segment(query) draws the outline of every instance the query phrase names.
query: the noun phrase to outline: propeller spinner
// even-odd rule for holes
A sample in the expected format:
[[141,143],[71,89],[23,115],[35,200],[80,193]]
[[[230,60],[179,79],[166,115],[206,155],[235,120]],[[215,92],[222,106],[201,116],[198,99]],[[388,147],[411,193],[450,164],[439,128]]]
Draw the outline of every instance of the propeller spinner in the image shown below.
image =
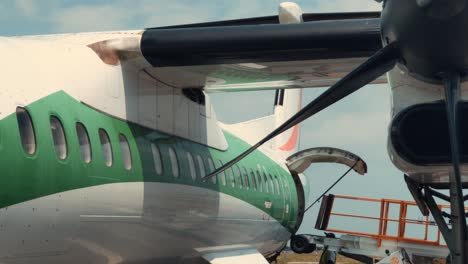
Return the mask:
[[417,0],[412,1],[404,0],[386,0],[381,15],[381,35],[385,45],[395,42],[399,42],[399,49],[402,59],[399,67],[412,76],[425,81],[442,83],[443,72],[456,71],[465,76],[468,67],[468,34],[466,34],[466,25],[468,25],[468,10],[465,6],[466,0]]

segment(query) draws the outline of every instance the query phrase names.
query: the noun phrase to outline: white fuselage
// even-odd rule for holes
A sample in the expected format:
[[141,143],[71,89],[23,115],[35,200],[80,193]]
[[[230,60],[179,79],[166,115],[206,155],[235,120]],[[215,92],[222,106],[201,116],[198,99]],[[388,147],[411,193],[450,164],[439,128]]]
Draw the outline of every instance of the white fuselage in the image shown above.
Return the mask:
[[117,263],[128,261],[142,263],[203,263],[198,250],[206,247],[247,246],[256,248],[265,255],[272,254],[283,247],[290,235],[278,222],[256,208],[230,196],[200,188],[185,187],[181,185],[158,183],[133,183],[131,184],[113,184],[65,192],[37,199],[0,210],[1,243],[0,258],[2,263]]
[[[403,112],[415,106],[439,103],[445,112],[445,96],[443,84],[439,83],[431,83],[414,78],[397,67],[388,73],[388,78],[392,91],[392,107],[391,112],[392,118],[392,122]],[[392,133],[395,133],[395,129],[391,124],[389,127],[389,132],[388,149],[390,158],[397,168],[406,174],[419,182],[430,183],[447,183],[449,180],[449,172],[452,167],[451,163],[447,162],[440,164],[416,164],[403,157],[395,147],[392,141]],[[462,84],[461,100],[468,100],[468,85],[466,82]],[[462,166],[462,181],[468,182],[468,166]],[[445,122],[441,124],[436,122],[435,117],[427,116],[426,124],[433,122],[435,126],[446,126]],[[444,140],[448,140],[448,133],[446,138],[438,138],[425,142],[426,145],[436,144],[440,141]],[[431,133],[430,129],[422,131],[418,131],[419,137],[424,139],[426,135]]]
[[[263,211],[235,197],[207,189],[168,183],[135,182],[131,183],[115,183],[67,191],[35,199],[0,209],[0,263],[195,263],[202,261],[198,249],[207,247],[220,248],[227,246],[251,247],[268,257],[283,249],[291,234],[286,228]],[[84,44],[121,36],[120,33],[106,34],[91,34],[54,36],[48,39],[41,37],[9,38],[0,39],[0,49],[4,55],[0,63],[3,72],[0,105],[0,118],[4,118],[14,113],[17,106],[26,106],[57,91],[63,91],[86,105],[115,117],[221,150],[226,150],[228,146],[207,95],[207,104],[203,107],[188,100],[177,90],[148,78],[144,72],[121,66],[111,66],[104,64],[94,52]],[[269,157],[277,159],[274,153],[262,150]],[[125,36],[138,36],[139,32],[126,32]],[[278,163],[286,170],[284,163]]]

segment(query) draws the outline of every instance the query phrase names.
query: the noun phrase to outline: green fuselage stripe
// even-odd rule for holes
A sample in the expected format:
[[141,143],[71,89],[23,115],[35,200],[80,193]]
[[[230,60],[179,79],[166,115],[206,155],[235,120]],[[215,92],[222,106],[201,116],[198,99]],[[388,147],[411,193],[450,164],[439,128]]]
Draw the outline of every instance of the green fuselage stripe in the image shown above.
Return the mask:
[[[231,187],[228,174],[226,187],[222,185],[219,175],[216,185],[212,181],[202,182],[199,178],[199,169],[196,155],[203,156],[205,169],[210,168],[206,158],[211,157],[217,167],[219,159],[225,163],[250,146],[230,133],[224,132],[229,146],[228,150],[222,151],[134,124],[120,120],[95,110],[79,102],[63,92],[56,92],[25,107],[32,117],[38,150],[32,155],[26,154],[22,148],[16,115],[12,114],[0,121],[0,202],[1,208],[56,193],[99,185],[122,182],[158,182],[188,185],[215,190],[235,197],[251,204],[264,211],[291,230],[295,227],[298,207],[296,188],[289,173],[261,152],[256,151],[240,162],[238,166],[256,171],[259,164],[267,169],[269,174],[277,176],[281,185],[281,194],[271,192],[267,193],[263,185],[263,191],[240,188],[236,178],[236,187]],[[63,124],[67,141],[68,155],[65,160],[59,160],[55,151],[50,125],[50,115],[58,117]],[[76,122],[84,123],[89,135],[92,152],[92,163],[86,164],[82,161],[76,128]],[[98,132],[101,127],[109,134],[113,155],[113,165],[109,168],[105,164]],[[132,158],[132,170],[125,170],[119,140],[119,133],[124,134],[129,142]],[[157,175],[150,143],[158,144],[163,161],[163,175]],[[180,178],[173,177],[168,152],[169,146],[175,150],[179,159]],[[197,175],[197,181],[192,179],[186,152],[190,152],[194,156]],[[290,193],[287,210],[283,191],[286,183]]]

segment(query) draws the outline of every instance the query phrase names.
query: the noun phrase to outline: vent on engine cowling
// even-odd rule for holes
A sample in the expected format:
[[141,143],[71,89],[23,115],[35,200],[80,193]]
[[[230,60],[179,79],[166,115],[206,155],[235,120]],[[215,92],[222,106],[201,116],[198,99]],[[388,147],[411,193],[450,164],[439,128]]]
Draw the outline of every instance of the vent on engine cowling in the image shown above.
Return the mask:
[[[441,101],[436,103],[424,104],[412,106],[398,114],[394,119],[391,126],[391,140],[396,152],[403,158],[409,162],[416,165],[446,164],[451,163],[450,150],[450,142],[448,132],[448,123],[445,102]],[[459,105],[460,130],[462,161],[464,163],[468,163],[468,136],[468,118],[468,103],[464,102]]]

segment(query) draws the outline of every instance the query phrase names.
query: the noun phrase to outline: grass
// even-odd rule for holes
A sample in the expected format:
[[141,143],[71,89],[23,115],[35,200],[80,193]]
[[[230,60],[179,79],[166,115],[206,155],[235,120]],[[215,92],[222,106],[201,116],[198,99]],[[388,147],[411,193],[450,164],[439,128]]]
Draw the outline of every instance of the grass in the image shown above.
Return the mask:
[[[293,264],[291,263],[300,264],[319,263],[320,258],[322,251],[317,251],[310,254],[296,254],[292,252],[283,252],[278,258],[276,262],[272,262],[275,264]],[[416,259],[413,259],[414,262],[419,263],[423,263],[442,264],[446,264],[445,259],[434,259],[430,260],[420,257]],[[337,259],[336,264],[358,264],[361,262],[338,255]]]
[[[318,263],[320,259],[321,253],[321,251],[317,251],[310,254],[297,254],[290,252],[283,252],[278,258],[276,263],[274,262],[272,263],[279,264],[300,263]],[[338,256],[337,259],[337,264],[357,264],[361,262],[359,262],[342,256]]]

